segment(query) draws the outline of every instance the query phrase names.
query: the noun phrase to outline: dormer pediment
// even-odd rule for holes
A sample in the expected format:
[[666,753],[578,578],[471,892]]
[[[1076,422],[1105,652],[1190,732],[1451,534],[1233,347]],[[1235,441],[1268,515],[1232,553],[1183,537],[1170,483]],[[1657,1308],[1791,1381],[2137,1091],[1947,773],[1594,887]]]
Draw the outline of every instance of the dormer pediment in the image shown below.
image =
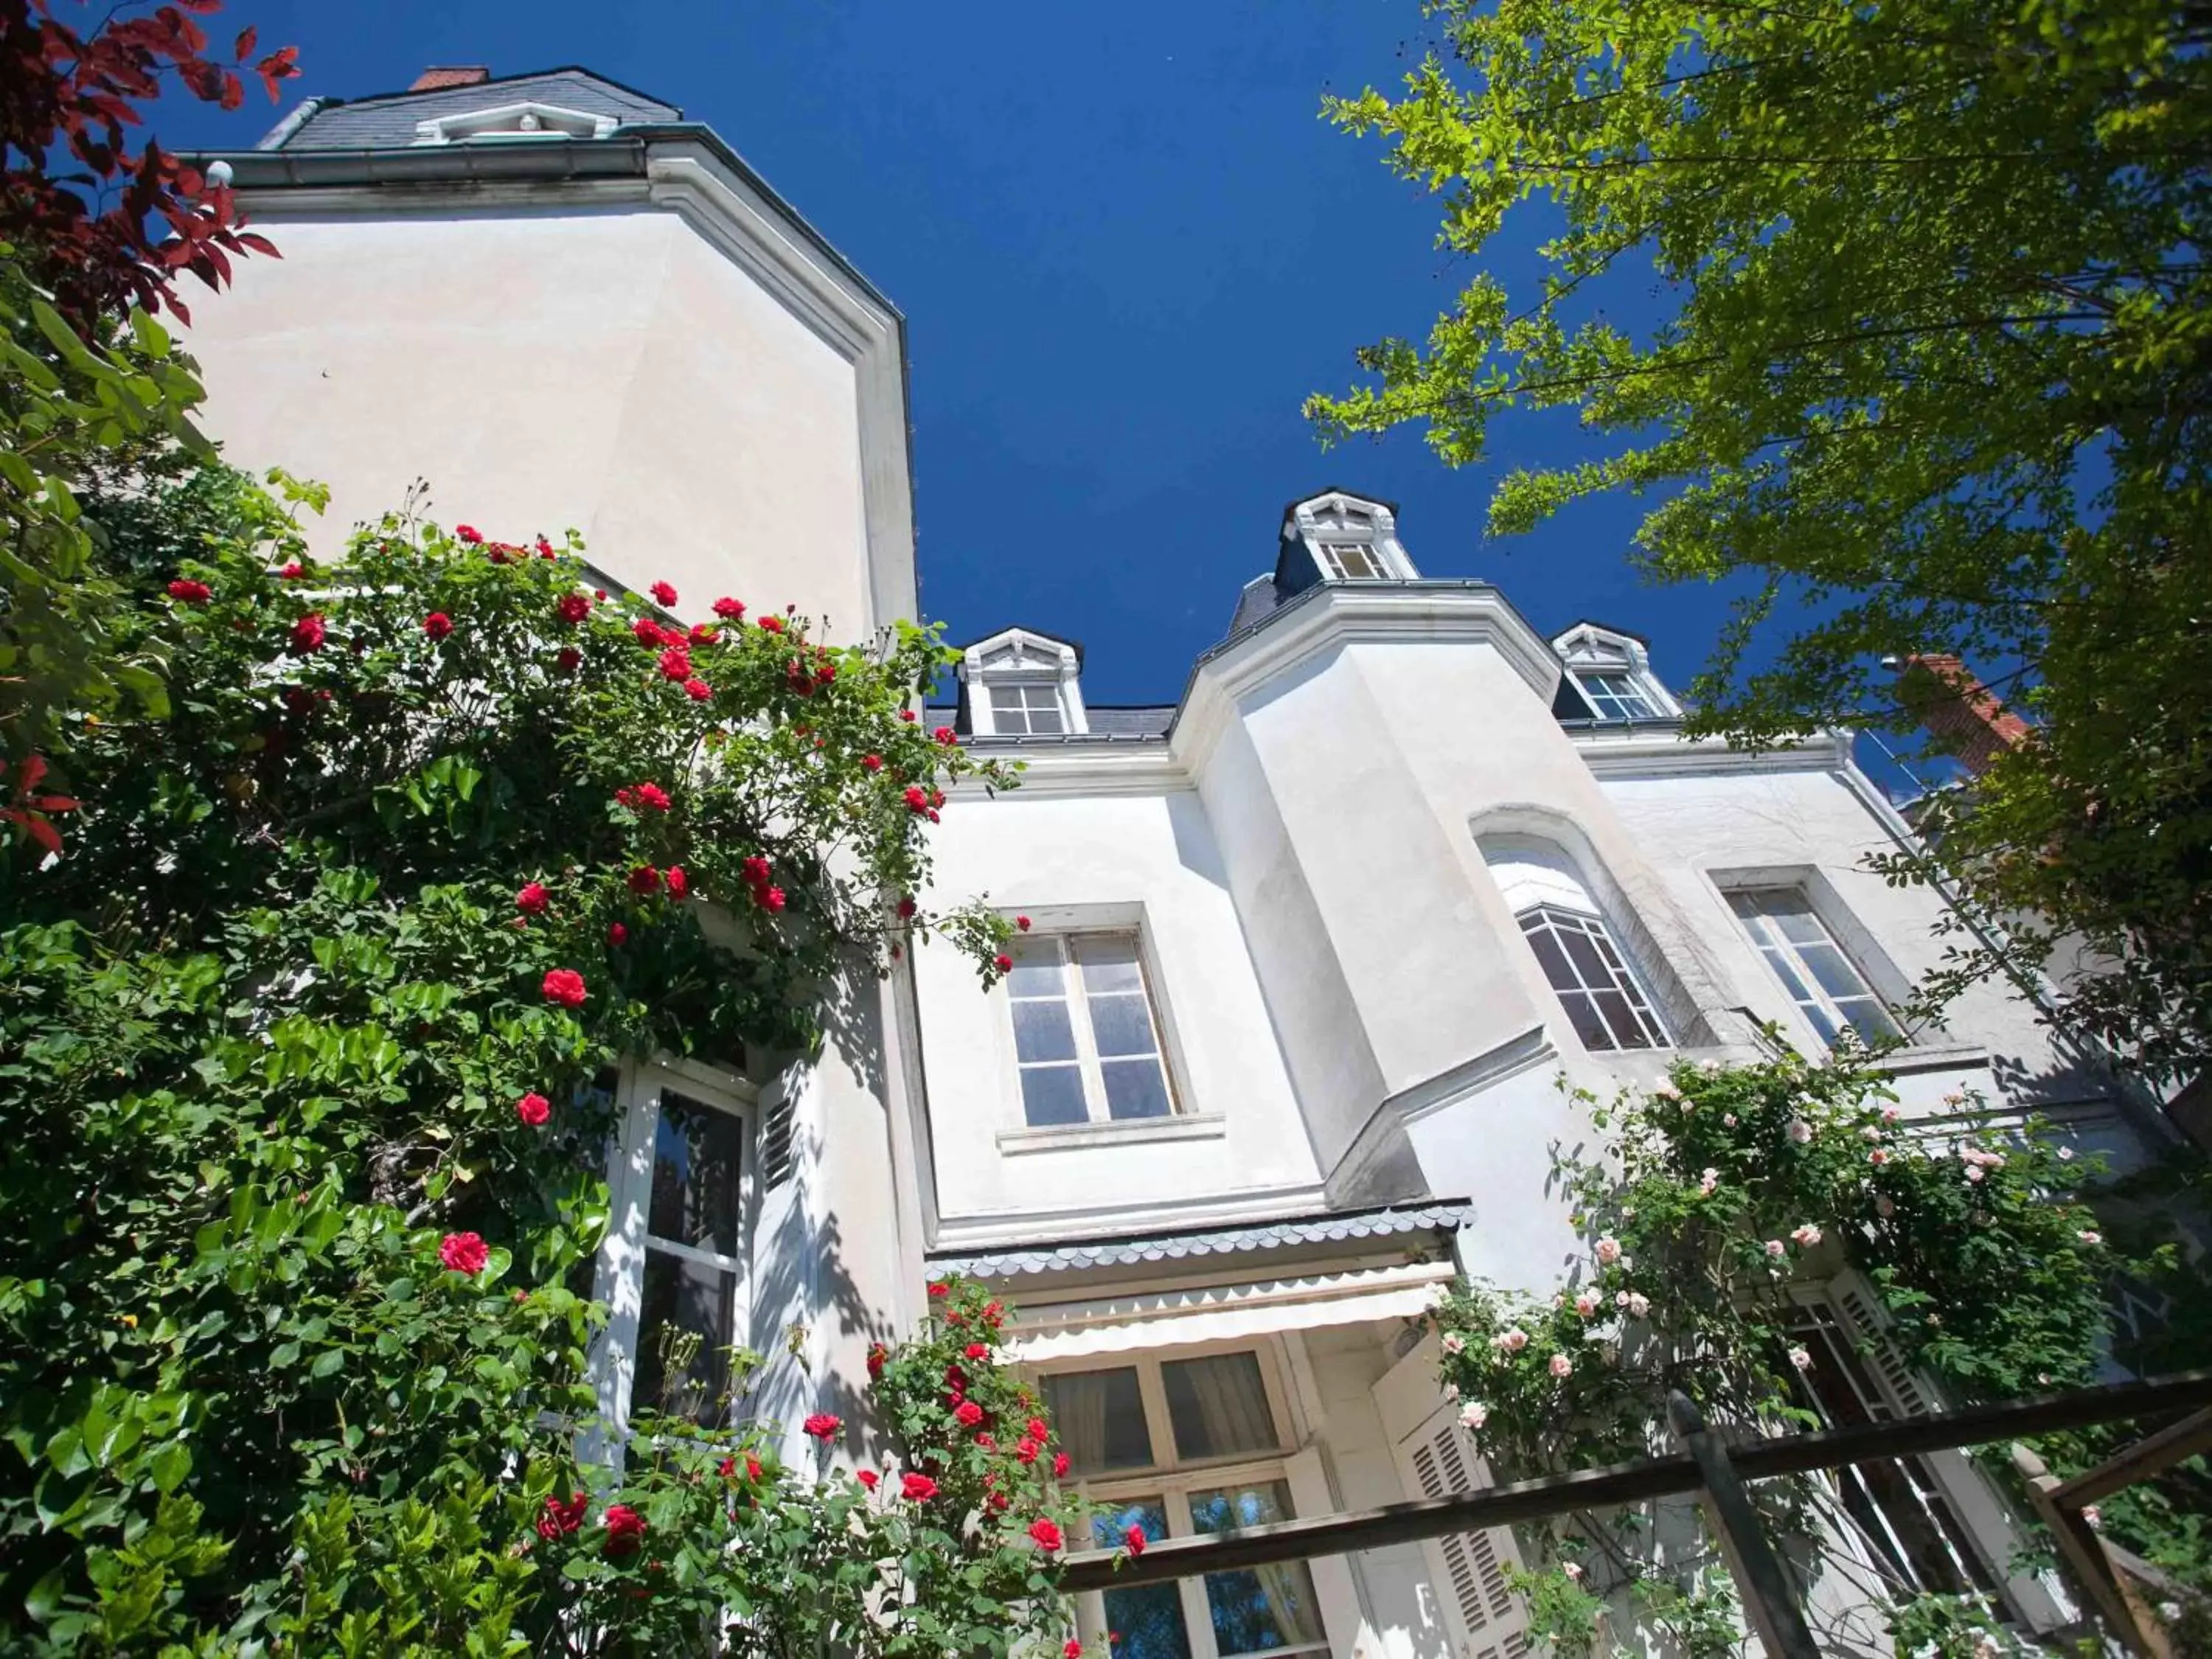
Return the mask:
[[[1648,646],[1642,637],[1586,619],[1554,637],[1551,646],[1562,660],[1581,702],[1600,720],[1628,720],[1679,717],[1681,707],[1651,668]],[[1555,704],[1562,714],[1580,713]]]
[[520,101],[488,108],[465,111],[434,118],[416,124],[416,145],[434,145],[478,140],[525,140],[550,138],[599,139],[607,137],[622,124],[619,117],[534,101]]
[[1088,729],[1079,685],[1082,648],[1079,643],[1015,626],[964,646],[957,673],[963,684],[962,705],[965,730],[978,736],[1042,736],[1081,734]]
[[1294,593],[1318,580],[1409,580],[1419,575],[1396,533],[1395,504],[1335,488],[1288,504],[1282,518],[1277,585],[1284,594]]

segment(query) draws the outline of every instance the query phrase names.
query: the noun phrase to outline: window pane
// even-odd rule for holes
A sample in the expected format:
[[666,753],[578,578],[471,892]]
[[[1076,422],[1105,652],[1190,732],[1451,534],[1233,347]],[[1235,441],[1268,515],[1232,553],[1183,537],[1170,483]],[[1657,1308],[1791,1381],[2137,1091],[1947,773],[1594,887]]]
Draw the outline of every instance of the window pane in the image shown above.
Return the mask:
[[1840,999],[1867,994],[1868,988],[1850,963],[1833,945],[1824,942],[1799,947],[1799,956],[1820,986],[1830,996]]
[[1024,1062],[1074,1060],[1076,1050],[1068,1008],[1063,1001],[1016,1001],[1012,1006],[1018,1060]]
[[[1219,1652],[1225,1656],[1317,1644],[1325,1639],[1310,1572],[1303,1561],[1206,1576],[1205,1583],[1210,1614]],[[1287,1484],[1273,1481],[1190,1494],[1194,1531],[1211,1533],[1273,1523],[1293,1518]]]
[[1899,1029],[1883,1006],[1870,997],[1844,1000],[1839,1003],[1839,1009],[1862,1038],[1870,1043],[1895,1039],[1900,1035]]
[[1182,1459],[1201,1459],[1258,1450],[1273,1450],[1279,1446],[1256,1355],[1245,1352],[1162,1364],[1162,1373],[1176,1450]]
[[1562,992],[1559,999],[1579,1040],[1593,1052],[1609,1051],[1615,1046],[1611,1032],[1589,995],[1582,992]]
[[[1107,1590],[1103,1596],[1107,1626],[1120,1639],[1111,1644],[1111,1659],[1188,1659],[1190,1647],[1179,1594],[1174,1583],[1164,1583],[1127,1589]],[[1140,1528],[1147,1541],[1158,1541],[1168,1535],[1163,1501],[1156,1497],[1113,1502],[1109,1511],[1093,1519],[1093,1547],[1106,1548],[1121,1547],[1131,1526]]]
[[1134,939],[1123,935],[1094,935],[1082,937],[1076,941],[1076,955],[1081,965],[1085,988],[1092,994],[1121,992],[1142,993],[1144,982]]
[[648,1212],[648,1230],[653,1237],[712,1250],[722,1255],[736,1255],[738,1246],[738,1212],[743,1150],[743,1121],[666,1090],[661,1094]]
[[1614,979],[1589,936],[1579,929],[1563,926],[1558,929],[1560,939],[1584,986],[1593,988],[1611,985]]
[[1052,1424],[1076,1475],[1151,1467],[1152,1455],[1137,1372],[1133,1367],[1045,1376],[1041,1385]]
[[1623,1048],[1638,1048],[1650,1046],[1650,1040],[1637,1019],[1626,996],[1617,991],[1601,991],[1594,995],[1601,1013],[1615,1042]]
[[1008,978],[1009,994],[1015,999],[1065,997],[1066,987],[1058,941],[1051,937],[1015,939],[1009,951],[1014,963]]
[[1173,1108],[1158,1058],[1149,1056],[1136,1060],[1115,1060],[1101,1063],[1110,1117],[1117,1120],[1170,1115]]
[[1094,995],[1088,1000],[1097,1049],[1102,1056],[1142,1055],[1155,1052],[1148,1007],[1143,995]]
[[1060,714],[1056,705],[1048,705],[1045,707],[1032,708],[1028,715],[1029,731],[1032,733],[1060,733],[1063,729]]
[[733,1273],[648,1248],[644,1267],[641,1308],[630,1411],[659,1410],[709,1425],[718,1423],[725,1413],[737,1275]]
[[1085,1122],[1088,1117],[1080,1072],[1078,1066],[1071,1064],[1022,1067],[1020,1073],[1025,1121],[1033,1127]]
[[1577,981],[1558,942],[1548,927],[1540,926],[1528,933],[1529,941],[1549,982],[1555,990],[1568,991],[1577,988]]

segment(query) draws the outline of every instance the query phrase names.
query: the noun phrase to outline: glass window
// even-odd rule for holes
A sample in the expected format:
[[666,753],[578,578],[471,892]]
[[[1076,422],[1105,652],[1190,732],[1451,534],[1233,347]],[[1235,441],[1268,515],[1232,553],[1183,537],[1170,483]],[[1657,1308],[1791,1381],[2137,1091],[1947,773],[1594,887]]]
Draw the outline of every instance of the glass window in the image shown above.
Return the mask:
[[1126,933],[1036,934],[1016,941],[1007,985],[1025,1121],[1033,1127],[1168,1115],[1175,1108],[1136,936]]
[[1614,944],[1602,918],[1546,902],[1522,911],[1517,919],[1579,1039],[1591,1051],[1668,1047],[1668,1036]]
[[1620,672],[1582,672],[1574,677],[1599,720],[1622,720],[1657,718],[1659,712],[1632,674]]
[[996,733],[1018,735],[1062,733],[1066,728],[1057,683],[1026,681],[991,684],[989,691],[993,725]]
[[1315,544],[1324,574],[1332,580],[1386,580],[1389,575],[1377,550],[1370,544],[1353,542],[1322,542]]
[[1833,1044],[1847,1025],[1868,1043],[1896,1040],[1901,1034],[1894,1018],[1822,923],[1802,887],[1731,890],[1729,904],[1796,1006],[1825,1042]]
[[1274,1451],[1279,1445],[1256,1354],[1244,1352],[1162,1364],[1163,1382],[1177,1456],[1188,1462],[1258,1451]]
[[1054,1430],[1077,1476],[1152,1466],[1154,1460],[1138,1371],[1126,1367],[1103,1370],[1054,1374],[1042,1378],[1042,1390]]
[[[1303,1560],[1204,1576],[1205,1595],[1217,1649],[1221,1656],[1311,1650],[1326,1645],[1310,1573]],[[1275,1480],[1189,1492],[1192,1531],[1200,1534],[1224,1532],[1286,1521],[1295,1515],[1286,1481]]]
[[[1120,1638],[1111,1644],[1114,1659],[1191,1659],[1189,1634],[1177,1583],[1166,1582],[1105,1591],[1103,1597],[1106,1626]],[[1153,1496],[1108,1500],[1108,1509],[1093,1520],[1094,1547],[1121,1548],[1132,1526],[1140,1528],[1148,1542],[1169,1536],[1167,1512],[1163,1498]]]

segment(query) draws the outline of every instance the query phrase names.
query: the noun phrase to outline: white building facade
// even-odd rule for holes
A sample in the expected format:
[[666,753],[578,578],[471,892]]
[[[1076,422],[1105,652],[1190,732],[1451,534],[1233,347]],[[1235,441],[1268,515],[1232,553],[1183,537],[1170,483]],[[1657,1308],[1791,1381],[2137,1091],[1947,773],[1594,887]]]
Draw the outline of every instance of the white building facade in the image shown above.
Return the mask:
[[[887,983],[856,979],[828,1053],[808,1066],[761,1056],[742,1075],[643,1060],[611,1082],[631,1106],[603,1291],[616,1306],[602,1399],[618,1420],[665,1324],[780,1355],[751,1407],[790,1424],[820,1408],[862,1424],[865,1349],[912,1325],[936,1274],[980,1275],[1019,1306],[1018,1340],[1085,1487],[1156,1538],[1444,1493],[1486,1478],[1437,1388],[1423,1310],[1456,1273],[1548,1290],[1578,1250],[1551,1183],[1553,1148],[1595,1139],[1569,1091],[1655,1084],[1676,1059],[1753,1059],[1765,1022],[1812,1054],[1847,1030],[1906,1040],[1884,1063],[1909,1115],[1937,1119],[1966,1092],[2131,1162],[2164,1133],[2156,1115],[2055,1048],[2021,993],[1983,987],[1933,1033],[1902,1028],[1907,988],[1942,957],[1940,896],[1888,885],[1864,866],[1908,831],[1838,738],[1749,756],[1680,736],[1680,708],[1635,634],[1587,622],[1547,637],[1487,582],[1423,579],[1389,503],[1334,488],[1289,503],[1271,529],[1276,552],[1171,705],[1107,708],[1083,697],[1083,649],[1039,617],[966,647],[951,723],[975,748],[1026,763],[1018,792],[954,793],[936,841],[938,899],[978,894],[1028,921],[1011,976],[988,992],[948,950],[921,948]],[[233,163],[243,204],[285,255],[248,263],[192,332],[211,392],[210,428],[242,465],[280,464],[334,485],[333,538],[428,475],[456,514],[514,537],[574,525],[612,579],[799,605],[854,638],[914,609],[913,538],[899,314],[715,137],[666,106],[577,70],[312,107]],[[1084,1598],[1084,1627],[1125,1659],[1261,1652],[1506,1659],[1526,1647],[1503,1535],[1482,1535]],[[1955,1557],[2042,1619],[2035,1585],[2005,1585],[2002,1516],[1966,1465],[1932,1460],[1910,1490],[1875,1494],[1911,1572]],[[1918,1385],[1856,1353],[1872,1305],[1843,1285],[1808,1288],[1808,1328],[1864,1412],[1913,1410]],[[650,1214],[669,1137],[690,1147],[689,1177],[727,1187],[712,1248],[656,1242]]]

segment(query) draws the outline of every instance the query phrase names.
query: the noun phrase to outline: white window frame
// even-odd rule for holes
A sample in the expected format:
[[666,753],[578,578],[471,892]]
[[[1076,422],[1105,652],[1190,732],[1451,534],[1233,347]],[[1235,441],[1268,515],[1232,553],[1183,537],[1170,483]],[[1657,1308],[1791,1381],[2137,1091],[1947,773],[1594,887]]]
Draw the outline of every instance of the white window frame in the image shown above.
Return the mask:
[[[1524,944],[1537,959],[1538,970],[1584,1049],[1593,1053],[1663,1052],[1675,1046],[1672,1035],[1629,955],[1601,912],[1550,900],[1525,906],[1514,915]],[[1611,957],[1607,966],[1611,984],[1596,987],[1580,985],[1583,971],[1558,935],[1576,931],[1595,939],[1602,955]],[[1555,985],[1535,948],[1529,924],[1533,916],[1553,935],[1554,945],[1579,982],[1576,991]],[[1600,991],[1620,995],[1645,1042],[1638,1045],[1624,1042],[1595,997]],[[1571,994],[1580,994],[1589,1001],[1594,1014],[1613,1041],[1597,1047],[1583,1036],[1565,1000]]]
[[[1796,943],[1788,939],[1764,911],[1748,916],[1737,908],[1739,901],[1751,904],[1767,894],[1790,894],[1822,935],[1822,939],[1857,979],[1863,997],[1879,1011],[1895,1039],[1910,1040],[1905,1023],[1858,956],[1846,946],[1825,914],[1818,896],[1802,881],[1777,880],[1723,884],[1722,890],[1732,918],[1777,988],[1790,1000],[1795,1014],[1824,1047],[1832,1048],[1844,1030],[1852,1030],[1863,1043],[1875,1041],[1857,1031],[1856,1024],[1807,964]],[[1792,989],[1792,980],[1803,988],[1803,997]],[[1788,972],[1778,959],[1786,956]]]
[[[1646,679],[1627,666],[1594,665],[1571,672],[1579,695],[1599,721],[1621,725],[1640,720],[1658,720],[1667,717],[1650,694]],[[1604,703],[1619,704],[1632,697],[1643,707],[1641,714],[1607,713]],[[1626,683],[1626,692],[1595,689],[1591,683],[1601,677]]]
[[1050,684],[1054,690],[1060,713],[1063,735],[1085,735],[1088,732],[1087,714],[1079,686],[1079,663],[1073,646],[1024,629],[1012,627],[963,647],[960,675],[967,689],[969,733],[977,737],[1025,737],[1027,732],[1002,732],[998,725],[990,690],[993,686]]
[[[1134,1369],[1153,1461],[1149,1467],[1071,1477],[1069,1484],[1086,1498],[1107,1505],[1158,1498],[1165,1514],[1168,1537],[1193,1536],[1190,1493],[1237,1484],[1281,1483],[1287,1490],[1294,1485],[1295,1429],[1282,1359],[1272,1342],[1246,1340],[1146,1353],[1110,1352],[1085,1355],[1038,1366],[1030,1375],[1038,1383],[1052,1375]],[[1249,1352],[1257,1363],[1278,1443],[1267,1452],[1239,1452],[1218,1458],[1182,1460],[1177,1457],[1164,1384],[1164,1364],[1222,1356]],[[1203,1574],[1175,1580],[1193,1659],[1220,1659]],[[1103,1592],[1085,1592],[1075,1598],[1079,1633],[1087,1650],[1106,1651],[1107,1625]],[[1269,1655],[1323,1655],[1332,1651],[1325,1595],[1316,1580],[1313,1611],[1323,1625],[1323,1638],[1315,1644],[1263,1650]],[[1117,1547],[1119,1540],[1101,1537],[1095,1541],[1099,1547]],[[1293,1490],[1293,1515],[1304,1512]]]
[[[1079,1129],[1086,1126],[1162,1124],[1184,1115],[1182,1096],[1179,1089],[1145,931],[1139,927],[1097,925],[1036,929],[1021,943],[1030,949],[1051,945],[1059,953],[1062,997],[1069,1014],[1086,1114],[1081,1123],[1031,1124],[1028,1119],[1021,1073],[1037,1066],[1064,1066],[1066,1062],[1024,1062],[1020,1060],[1011,976],[999,1000],[1004,1011],[1005,1038],[1014,1070],[1014,1103],[1023,1127],[1035,1132]],[[1132,945],[1158,1064],[1169,1106],[1168,1113],[1151,1117],[1115,1118],[1112,1114],[1080,965],[1071,944],[1087,939],[1127,939]]]
[[[1620,725],[1640,720],[1665,720],[1681,718],[1682,708],[1653,671],[1647,646],[1634,636],[1584,621],[1553,639],[1551,643],[1579,698],[1600,725]],[[1607,714],[1599,706],[1598,695],[1591,690],[1588,678],[1599,675],[1625,678],[1649,712],[1641,715]]]
[[[979,700],[989,705],[988,723],[991,735],[1034,736],[1066,734],[1070,729],[1067,703],[1057,678],[1030,674],[999,673],[989,677],[970,690],[970,729],[977,726],[975,704]],[[1038,733],[1029,728],[1036,710],[1030,706],[1030,692],[1043,690],[1060,721],[1059,733]],[[1017,730],[1001,724],[1008,712],[997,707],[999,692],[1008,690],[1022,695],[1022,727]]]
[[[1332,490],[1294,504],[1286,514],[1280,532],[1282,541],[1298,540],[1322,580],[1334,582],[1385,582],[1418,580],[1419,574],[1397,535],[1394,511],[1384,502]],[[1371,574],[1358,576],[1346,572],[1340,550],[1352,550],[1364,556],[1372,568]]]
[[[592,1367],[599,1417],[617,1448],[627,1439],[638,1354],[645,1269],[649,1251],[716,1267],[735,1276],[730,1320],[732,1345],[747,1346],[750,1334],[750,1257],[752,1231],[759,1210],[758,1092],[750,1082],[686,1060],[624,1060],[616,1085],[620,1117],[609,1152],[610,1218],[595,1273],[594,1297],[609,1308],[609,1321],[596,1346]],[[738,1117],[742,1124],[738,1249],[731,1256],[648,1237],[652,1178],[664,1091]]]
[[[1334,581],[1376,581],[1394,580],[1382,550],[1372,541],[1340,537],[1335,539],[1314,541],[1310,545],[1325,579]],[[1364,571],[1354,571],[1347,568],[1347,560],[1354,556],[1370,567]]]

